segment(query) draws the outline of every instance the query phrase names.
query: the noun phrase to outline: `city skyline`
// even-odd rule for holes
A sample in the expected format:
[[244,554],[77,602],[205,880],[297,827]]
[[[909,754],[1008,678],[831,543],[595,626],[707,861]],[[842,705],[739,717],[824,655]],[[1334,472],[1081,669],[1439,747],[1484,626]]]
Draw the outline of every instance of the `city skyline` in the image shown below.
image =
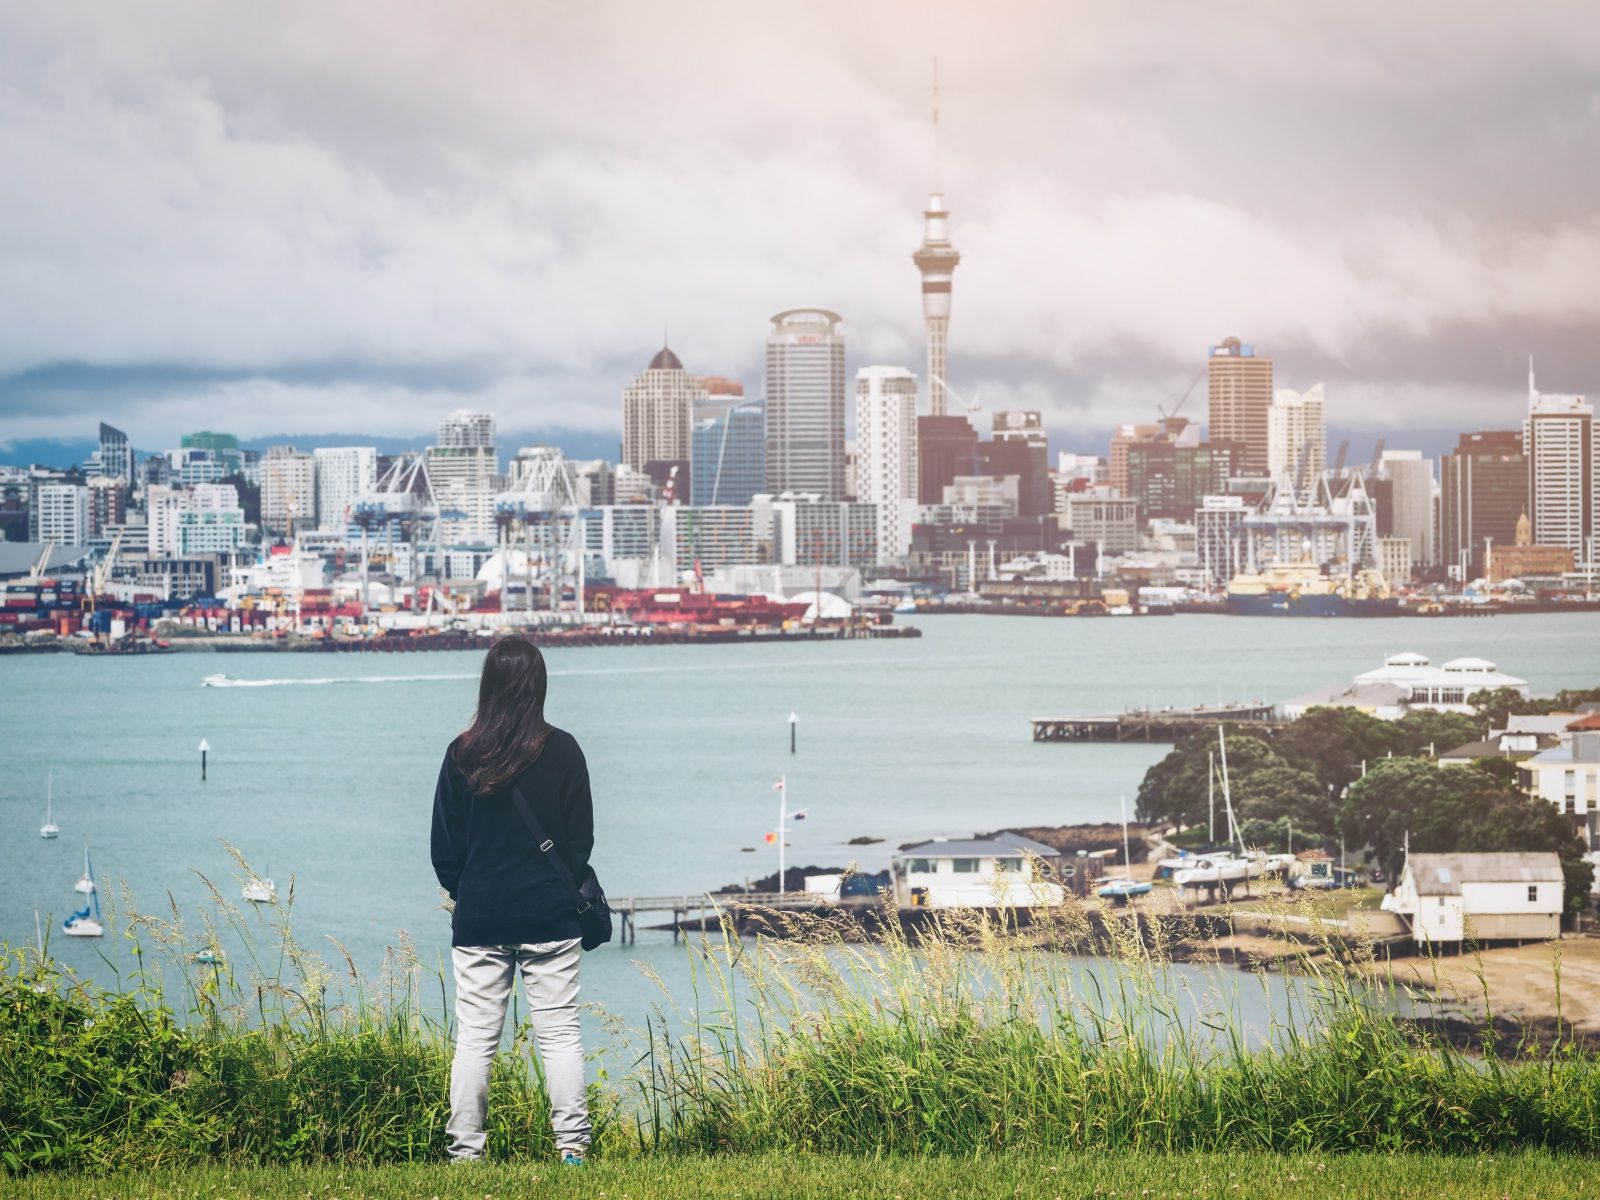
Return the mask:
[[[1204,346],[1231,334],[1265,347],[1287,388],[1327,382],[1334,426],[1379,430],[1496,427],[1515,417],[1518,365],[1530,351],[1561,392],[1595,392],[1600,353],[1589,346],[1600,235],[1591,200],[1600,106],[1580,7],[1442,19],[1440,11],[1300,13],[1259,6],[1230,21],[1186,10],[1154,23],[1145,9],[1017,7],[1003,19],[890,5],[816,21],[712,7],[638,15],[622,30],[601,11],[564,17],[552,38],[545,10],[510,11],[482,28],[408,11],[373,45],[371,8],[304,9],[290,19],[198,12],[156,23],[129,9],[85,23],[66,10],[13,9],[0,56],[15,87],[0,106],[11,161],[29,164],[2,205],[9,239],[0,340],[0,440],[77,436],[105,417],[152,446],[207,425],[249,433],[426,432],[441,410],[495,410],[506,428],[616,429],[615,393],[663,320],[698,364],[757,383],[765,314],[802,304],[840,311],[850,332],[846,374],[873,363],[924,364],[923,319],[907,254],[936,183],[952,209],[963,287],[949,382],[1000,407],[1039,410],[1058,441],[1072,446],[1177,399]],[[934,178],[926,91],[935,55],[942,73],[943,168]]]

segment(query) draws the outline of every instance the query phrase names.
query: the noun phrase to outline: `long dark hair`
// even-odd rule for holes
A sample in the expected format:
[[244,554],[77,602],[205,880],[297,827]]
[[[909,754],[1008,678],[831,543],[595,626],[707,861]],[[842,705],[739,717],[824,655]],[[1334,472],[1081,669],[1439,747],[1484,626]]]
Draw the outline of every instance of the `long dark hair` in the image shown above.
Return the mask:
[[474,723],[455,741],[454,759],[473,791],[481,795],[503,790],[539,756],[552,729],[543,714],[547,690],[547,668],[539,648],[526,637],[514,635],[502,638],[488,651],[483,666]]

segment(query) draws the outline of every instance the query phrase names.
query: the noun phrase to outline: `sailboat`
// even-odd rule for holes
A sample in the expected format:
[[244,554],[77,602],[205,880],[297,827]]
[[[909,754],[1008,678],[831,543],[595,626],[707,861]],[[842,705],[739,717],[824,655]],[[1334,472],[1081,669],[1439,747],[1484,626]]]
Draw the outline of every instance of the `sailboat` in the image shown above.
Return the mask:
[[47,809],[45,822],[40,828],[40,837],[44,839],[56,839],[59,835],[60,829],[53,821],[53,768],[50,773],[47,788]]
[[242,887],[242,897],[246,900],[255,903],[272,903],[276,898],[277,892],[275,882],[269,877],[253,875]]
[[101,937],[104,932],[98,905],[98,890],[94,882],[88,848],[85,840],[85,856],[84,875],[74,886],[75,891],[88,897],[83,908],[72,913],[63,921],[63,931],[67,936],[80,937]]
[[1133,897],[1149,893],[1154,885],[1149,881],[1135,880],[1131,875],[1131,859],[1126,811],[1125,796],[1119,799],[1124,846],[1124,876],[1107,878],[1096,890],[1097,897],[1104,899],[1117,899],[1129,904]]

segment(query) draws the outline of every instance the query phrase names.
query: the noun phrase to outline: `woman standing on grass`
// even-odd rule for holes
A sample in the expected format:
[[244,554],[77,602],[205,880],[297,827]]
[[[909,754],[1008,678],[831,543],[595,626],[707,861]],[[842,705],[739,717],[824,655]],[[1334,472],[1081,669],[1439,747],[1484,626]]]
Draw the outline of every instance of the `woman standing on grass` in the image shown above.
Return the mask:
[[512,798],[518,790],[576,879],[583,878],[593,846],[593,812],[586,761],[574,737],[544,720],[547,672],[541,652],[529,639],[513,636],[495,643],[484,661],[475,720],[448,748],[438,778],[432,815],[432,860],[439,881],[455,903],[452,932],[457,1038],[451,1073],[450,1155],[455,1161],[482,1159],[485,1143],[484,1124],[490,1073],[516,974],[522,976],[550,1100],[557,1149],[566,1164],[582,1164],[590,1138],[577,1003],[581,929],[574,901]]

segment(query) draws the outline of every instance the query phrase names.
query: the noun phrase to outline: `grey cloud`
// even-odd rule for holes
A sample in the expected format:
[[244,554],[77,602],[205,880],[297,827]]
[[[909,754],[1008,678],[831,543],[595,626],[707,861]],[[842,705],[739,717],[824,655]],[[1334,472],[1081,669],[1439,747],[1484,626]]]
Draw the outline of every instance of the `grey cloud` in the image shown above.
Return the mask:
[[1263,345],[1287,380],[1327,379],[1335,421],[1381,425],[1402,411],[1429,425],[1515,421],[1524,354],[1547,361],[1552,389],[1600,389],[1600,353],[1588,331],[1600,317],[1600,122],[1594,118],[1600,20],[1589,6],[1158,4],[503,5],[456,9],[370,3],[230,6],[0,4],[0,159],[15,167],[0,194],[0,437],[72,435],[91,414],[168,437],[202,412],[249,435],[293,418],[348,430],[355,415],[413,435],[461,402],[506,406],[506,426],[615,427],[619,387],[648,355],[664,321],[691,368],[758,380],[766,314],[795,303],[824,303],[846,314],[853,361],[921,362],[916,280],[908,259],[932,167],[925,106],[928,64],[939,53],[946,86],[944,178],[965,260],[957,276],[951,372],[992,405],[1038,403],[1067,432],[1144,418],[1192,376],[1207,343],[1232,332]]

